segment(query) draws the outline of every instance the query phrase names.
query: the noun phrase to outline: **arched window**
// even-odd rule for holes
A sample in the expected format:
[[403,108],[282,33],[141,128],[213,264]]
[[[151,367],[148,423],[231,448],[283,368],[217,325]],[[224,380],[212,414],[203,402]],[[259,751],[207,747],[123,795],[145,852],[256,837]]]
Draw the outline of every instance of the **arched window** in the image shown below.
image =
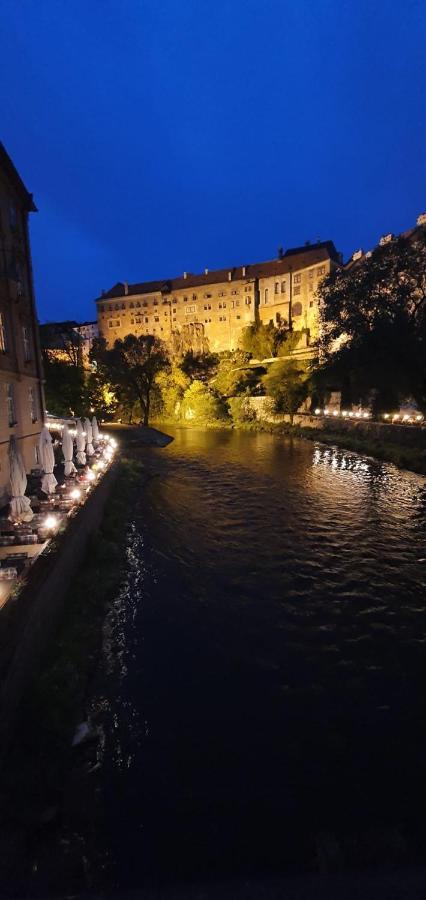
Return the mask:
[[301,316],[302,314],[302,305],[299,301],[293,305],[292,313],[294,317]]

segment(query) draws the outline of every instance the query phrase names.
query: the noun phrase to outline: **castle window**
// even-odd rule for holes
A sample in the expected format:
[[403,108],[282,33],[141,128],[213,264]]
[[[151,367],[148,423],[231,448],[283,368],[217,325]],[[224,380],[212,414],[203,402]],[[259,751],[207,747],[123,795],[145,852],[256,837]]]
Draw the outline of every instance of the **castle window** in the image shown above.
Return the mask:
[[226,321],[226,316],[219,316],[219,321],[222,322]]
[[145,317],[145,323],[148,323],[149,321],[148,317]]
[[187,302],[188,301],[188,297],[186,296],[184,296],[183,299],[184,302]]
[[299,301],[293,305],[292,315],[296,317],[302,315],[302,305]]
[[108,323],[109,328],[119,328],[120,326],[120,320],[118,320],[111,319]]
[[300,285],[296,285],[294,288],[294,295],[300,295],[301,290],[301,286]]
[[158,301],[159,300],[155,299],[153,301],[153,306],[157,306],[158,305]]
[[281,283],[281,293],[285,293],[286,286],[284,281],[282,282]]
[[251,305],[251,298],[246,298],[245,301],[245,305]]
[[197,300],[197,295],[195,294],[192,295],[192,300]]
[[324,275],[325,273],[325,266],[322,266],[317,268],[317,277],[320,277]]
[[224,291],[220,291],[218,294],[219,297],[222,297],[226,295],[226,292]]
[[279,284],[277,281],[275,284],[275,294],[278,294],[279,292]]
[[212,295],[209,293],[205,293],[204,296],[205,299],[210,298],[211,298]]
[[159,322],[159,317],[157,316],[155,316],[154,319],[155,322]]
[[242,318],[241,317],[240,315],[236,315],[236,319],[238,320]]
[[172,300],[172,304],[176,304],[177,302],[177,298],[173,297]]
[[250,286],[246,286],[244,290],[246,291],[244,292],[250,292],[251,288]]
[[312,299],[309,303],[309,307],[312,308],[314,307],[314,302]]
[[296,274],[294,277],[294,284],[300,284],[301,282],[301,274]]
[[130,304],[130,308],[132,309],[134,308],[134,304],[132,301]]
[[235,295],[239,292],[236,290],[232,290],[231,293],[233,295]]
[[311,268],[311,270],[309,270],[308,275],[309,279],[312,279],[314,274],[314,272]]
[[264,303],[267,304],[268,302],[268,288],[266,288],[264,292]]

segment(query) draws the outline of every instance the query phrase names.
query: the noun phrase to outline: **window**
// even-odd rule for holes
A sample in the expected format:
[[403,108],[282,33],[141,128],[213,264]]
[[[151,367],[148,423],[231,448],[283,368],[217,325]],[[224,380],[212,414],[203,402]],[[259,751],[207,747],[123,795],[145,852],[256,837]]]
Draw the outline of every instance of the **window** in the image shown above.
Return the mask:
[[212,297],[211,293],[205,293],[204,296],[205,299],[211,298]]
[[9,207],[9,223],[11,230],[16,231],[17,225],[17,212],[16,208],[12,203]]
[[114,308],[115,310],[119,310],[120,307],[118,303],[116,303]]
[[300,284],[302,279],[301,274],[298,274],[294,275],[294,284]]
[[248,292],[250,292],[251,288],[250,286],[246,286],[244,290],[245,290],[246,294]]
[[236,319],[238,320],[242,318],[241,317],[240,315],[236,315]]
[[183,299],[184,302],[187,302],[188,298],[187,296],[184,296]]
[[159,316],[155,316],[154,319],[155,322],[159,322]]
[[38,417],[36,397],[34,387],[29,387],[29,405],[30,415],[32,423],[36,422]]
[[234,289],[234,290],[231,291],[232,296],[233,295],[235,295],[239,292],[238,291]]
[[301,290],[301,286],[300,285],[296,285],[294,288],[294,295],[300,295]]
[[6,331],[5,318],[3,313],[0,313],[0,352],[6,353],[8,350],[7,334]]
[[325,273],[325,266],[322,266],[317,268],[317,277],[320,277],[324,275]]
[[299,301],[293,305],[292,313],[294,317],[298,317],[298,316],[302,315],[302,305]]
[[267,304],[268,302],[268,288],[266,288],[264,292],[264,303]]
[[245,305],[251,305],[251,298],[246,298],[245,301]]
[[153,306],[157,306],[158,305],[158,301],[159,300],[155,299],[153,301]]
[[145,317],[145,323],[148,324],[149,322],[149,318],[147,317]]
[[177,298],[173,297],[172,300],[172,304],[176,304],[177,302]]
[[225,309],[226,307],[226,302],[222,302],[224,303],[219,303],[219,309]]
[[314,302],[312,299],[309,303],[309,307],[312,308],[314,307]]
[[25,324],[22,328],[22,336],[23,342],[24,360],[28,362],[31,358],[31,349],[29,333],[28,327]]
[[219,316],[219,320],[220,322],[225,321],[226,321],[226,316]]
[[286,285],[284,281],[282,282],[281,283],[281,292],[282,294],[285,293],[286,287]]
[[124,310],[126,308],[125,303],[122,303],[121,305],[121,309]]
[[207,311],[207,310],[211,310],[211,304],[205,304],[204,306],[204,310]]
[[14,395],[13,388],[13,384],[9,383],[6,386],[7,409],[8,413],[8,420],[9,428],[16,424],[15,415]]
[[224,291],[220,291],[218,294],[219,297],[222,297],[226,295],[226,292]]
[[308,275],[309,279],[313,279],[314,272],[313,270],[309,270]]
[[105,309],[104,305],[100,305],[100,310],[102,313],[106,310]]
[[109,328],[119,328],[120,326],[120,320],[118,320],[111,319],[108,323]]
[[185,310],[185,314],[188,315],[196,312],[196,306],[194,305],[192,305],[186,308],[188,309]]
[[279,284],[277,281],[275,284],[275,294],[278,294],[279,292]]
[[195,294],[192,295],[192,300],[195,300],[193,301],[197,300],[197,295]]

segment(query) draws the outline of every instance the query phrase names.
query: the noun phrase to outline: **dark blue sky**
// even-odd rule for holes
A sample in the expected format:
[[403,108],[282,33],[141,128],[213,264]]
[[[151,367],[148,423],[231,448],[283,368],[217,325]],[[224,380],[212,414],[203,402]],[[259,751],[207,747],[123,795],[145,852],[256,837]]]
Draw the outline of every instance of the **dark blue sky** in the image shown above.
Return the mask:
[[361,245],[367,250],[383,232],[406,229],[426,207],[426,127],[424,114],[426,5],[422,0],[356,0],[209,0],[2,0],[0,68],[2,139],[40,209],[32,218],[32,244],[40,320],[95,317],[93,298],[119,280],[136,281],[275,257],[279,244],[288,247],[310,240],[331,238],[346,256]]

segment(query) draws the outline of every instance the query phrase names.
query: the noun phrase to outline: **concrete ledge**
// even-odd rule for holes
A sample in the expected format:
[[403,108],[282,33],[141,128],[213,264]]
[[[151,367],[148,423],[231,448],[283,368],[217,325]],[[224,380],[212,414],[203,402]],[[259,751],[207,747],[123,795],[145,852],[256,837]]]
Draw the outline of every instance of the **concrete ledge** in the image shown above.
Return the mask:
[[2,681],[0,691],[0,763],[9,743],[20,702],[29,684],[38,673],[43,655],[58,624],[72,577],[84,560],[89,540],[101,522],[106,502],[118,474],[118,462],[111,466],[75,517],[70,520],[64,532],[59,535],[54,545],[42,554],[29,571],[28,579],[16,597],[12,597],[0,613],[0,635],[3,639],[3,648],[0,659],[0,670]]

